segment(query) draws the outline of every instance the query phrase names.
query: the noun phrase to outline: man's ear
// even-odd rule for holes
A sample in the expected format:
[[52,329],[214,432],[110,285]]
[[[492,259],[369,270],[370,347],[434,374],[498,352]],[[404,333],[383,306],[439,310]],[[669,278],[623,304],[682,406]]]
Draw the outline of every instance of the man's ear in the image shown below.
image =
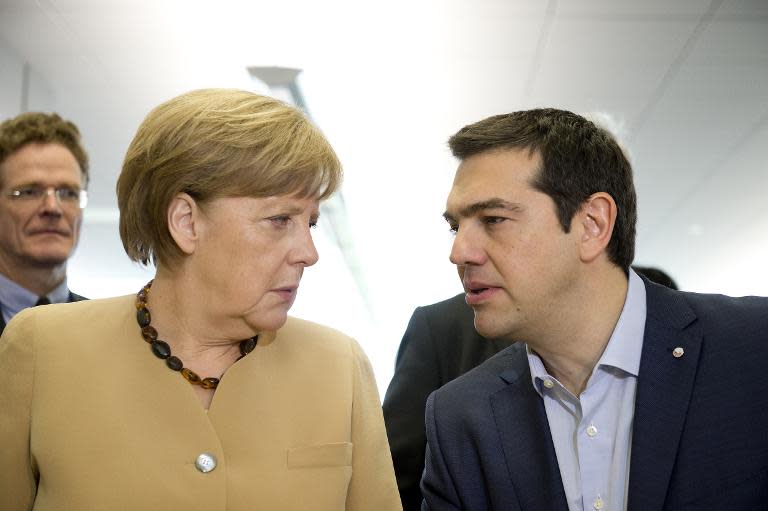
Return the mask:
[[581,224],[580,255],[583,262],[591,262],[604,253],[611,239],[617,215],[617,205],[611,196],[604,192],[598,192],[591,195],[585,202],[577,215]]
[[195,200],[189,195],[185,193],[179,193],[170,202],[167,212],[167,223],[170,234],[181,251],[187,255],[193,254],[197,245],[199,232],[200,210]]

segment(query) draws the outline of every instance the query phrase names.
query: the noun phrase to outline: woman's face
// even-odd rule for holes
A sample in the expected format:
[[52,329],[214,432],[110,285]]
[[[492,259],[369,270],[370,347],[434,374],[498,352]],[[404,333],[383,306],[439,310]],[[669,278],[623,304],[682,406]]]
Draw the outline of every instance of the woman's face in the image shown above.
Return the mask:
[[222,319],[227,323],[226,333],[246,337],[253,334],[249,332],[229,332],[231,320],[243,320],[252,331],[276,330],[285,323],[288,311],[294,301],[304,268],[317,263],[318,255],[312,239],[311,228],[316,224],[319,213],[319,199],[285,195],[263,198],[240,197],[215,199],[200,209],[197,227],[198,238],[194,254],[190,261],[196,278],[202,283],[201,293],[209,304],[208,308],[217,322]]

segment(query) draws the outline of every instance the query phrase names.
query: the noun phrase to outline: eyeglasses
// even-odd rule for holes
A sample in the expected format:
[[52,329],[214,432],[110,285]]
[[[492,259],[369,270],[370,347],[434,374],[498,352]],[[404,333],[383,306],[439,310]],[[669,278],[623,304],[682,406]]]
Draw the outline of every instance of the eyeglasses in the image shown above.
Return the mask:
[[54,187],[46,187],[35,185],[29,185],[10,191],[8,195],[11,199],[26,202],[40,201],[53,194],[62,206],[85,208],[87,204],[87,192],[78,188],[66,186]]

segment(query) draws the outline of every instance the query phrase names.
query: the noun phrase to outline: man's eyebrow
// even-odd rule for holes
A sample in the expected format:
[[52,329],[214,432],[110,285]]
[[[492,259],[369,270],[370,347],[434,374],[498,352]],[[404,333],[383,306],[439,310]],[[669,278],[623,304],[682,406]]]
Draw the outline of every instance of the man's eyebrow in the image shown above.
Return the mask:
[[81,188],[80,184],[65,180],[66,181],[60,181],[52,185],[44,183],[39,180],[35,180],[31,181],[25,181],[8,187],[14,189],[34,187],[39,187],[43,188],[51,186],[55,187],[72,187]]
[[[522,205],[499,198],[491,198],[489,199],[473,203],[459,210],[459,217],[467,217],[472,216],[483,210],[496,209],[504,209],[513,212],[517,212],[523,210]],[[449,222],[454,220],[453,215],[447,211],[443,213],[443,217]]]

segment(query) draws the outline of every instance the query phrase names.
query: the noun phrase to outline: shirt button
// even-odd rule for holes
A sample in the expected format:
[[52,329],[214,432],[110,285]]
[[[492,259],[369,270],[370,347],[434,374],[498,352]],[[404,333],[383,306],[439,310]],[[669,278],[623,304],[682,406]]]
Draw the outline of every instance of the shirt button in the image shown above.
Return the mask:
[[210,472],[216,468],[217,462],[215,456],[211,454],[207,453],[202,453],[196,458],[195,465],[198,470],[203,473],[207,473]]
[[599,511],[599,510],[603,509],[604,505],[602,500],[600,496],[599,496],[594,500],[593,505],[594,509]]
[[596,436],[598,431],[597,432],[597,428],[593,425],[590,425],[586,430],[587,435],[592,438]]
[[552,380],[550,379],[546,379],[543,381],[543,385],[547,388],[549,389],[553,388],[554,384]]

